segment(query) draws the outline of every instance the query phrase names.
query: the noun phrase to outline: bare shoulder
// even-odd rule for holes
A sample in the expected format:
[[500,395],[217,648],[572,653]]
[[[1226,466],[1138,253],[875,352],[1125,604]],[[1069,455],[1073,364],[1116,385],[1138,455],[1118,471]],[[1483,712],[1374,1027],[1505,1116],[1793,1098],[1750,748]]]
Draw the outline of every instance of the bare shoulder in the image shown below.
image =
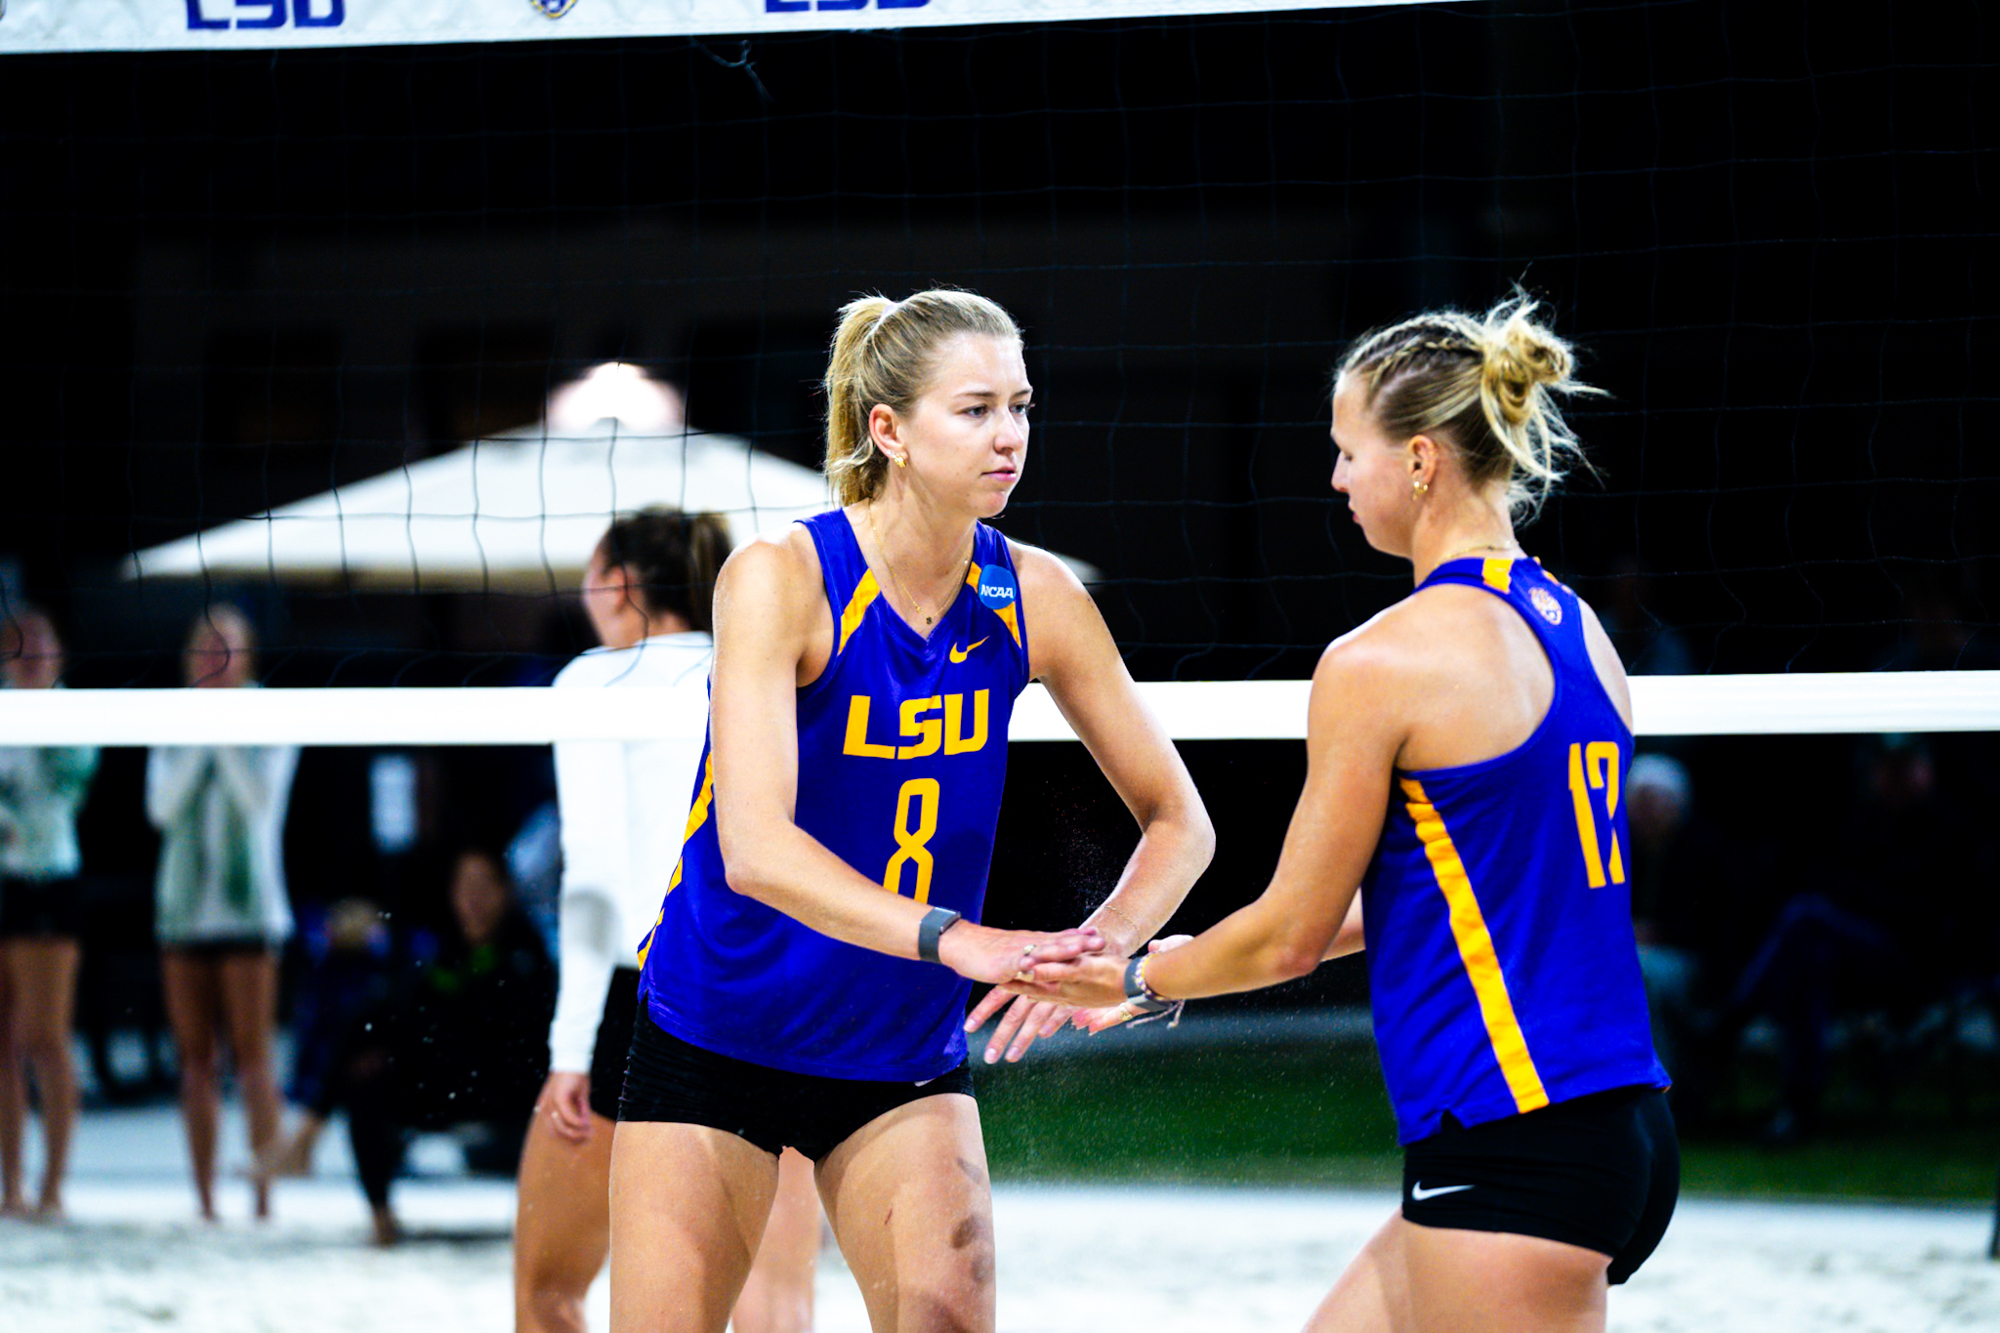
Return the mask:
[[1450,668],[1451,646],[1463,634],[1468,618],[1484,615],[1493,599],[1475,590],[1448,585],[1425,590],[1394,604],[1329,645],[1321,664],[1350,675],[1380,679],[1380,683],[1416,678],[1427,685]]
[[1415,701],[1423,697],[1435,664],[1425,650],[1429,635],[1423,617],[1411,616],[1407,600],[1382,612],[1327,645],[1314,669],[1309,722],[1314,731],[1337,722],[1346,730],[1362,724],[1371,730],[1404,728]]
[[724,562],[718,575],[718,585],[727,584],[738,592],[816,593],[820,580],[820,565],[817,552],[810,537],[801,526],[795,524],[783,531],[758,535],[732,552]]
[[1066,675],[1102,668],[1119,656],[1094,601],[1070,568],[1050,552],[1009,540],[1009,548],[1019,578],[1021,599],[1027,626],[1031,676],[1054,684]]
[[1045,550],[1008,539],[1007,545],[1020,581],[1023,600],[1033,614],[1040,612],[1043,606],[1059,607],[1090,603],[1089,595],[1072,570],[1059,558]]
[[719,635],[728,622],[741,620],[730,613],[748,610],[769,628],[801,632],[812,625],[815,612],[823,605],[820,563],[810,535],[797,524],[781,532],[761,535],[735,550],[725,561],[717,577],[716,598]]

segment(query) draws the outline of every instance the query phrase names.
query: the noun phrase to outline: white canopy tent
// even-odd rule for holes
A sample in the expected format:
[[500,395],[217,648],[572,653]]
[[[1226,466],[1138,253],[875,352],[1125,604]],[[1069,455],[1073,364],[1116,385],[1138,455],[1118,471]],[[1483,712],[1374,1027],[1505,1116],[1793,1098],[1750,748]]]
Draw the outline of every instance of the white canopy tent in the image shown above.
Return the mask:
[[252,577],[291,583],[333,583],[373,591],[572,588],[613,514],[658,504],[726,514],[737,541],[826,509],[831,500],[822,474],[756,450],[743,439],[687,429],[678,393],[628,366],[610,364],[552,395],[547,420],[135,554],[125,566],[129,578]]

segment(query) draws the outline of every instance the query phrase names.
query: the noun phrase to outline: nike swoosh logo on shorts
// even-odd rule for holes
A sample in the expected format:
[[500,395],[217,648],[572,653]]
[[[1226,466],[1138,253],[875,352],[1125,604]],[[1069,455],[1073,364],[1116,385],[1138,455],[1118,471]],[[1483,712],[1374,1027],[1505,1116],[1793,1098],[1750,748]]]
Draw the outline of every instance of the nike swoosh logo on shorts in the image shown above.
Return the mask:
[[954,646],[949,650],[949,660],[955,664],[964,662],[969,654],[983,644],[991,636],[986,636],[962,649]]
[[1420,1202],[1443,1195],[1469,1190],[1475,1186],[1469,1184],[1438,1187],[1426,1189],[1418,1182],[1412,1183],[1411,1196],[1413,1201]]

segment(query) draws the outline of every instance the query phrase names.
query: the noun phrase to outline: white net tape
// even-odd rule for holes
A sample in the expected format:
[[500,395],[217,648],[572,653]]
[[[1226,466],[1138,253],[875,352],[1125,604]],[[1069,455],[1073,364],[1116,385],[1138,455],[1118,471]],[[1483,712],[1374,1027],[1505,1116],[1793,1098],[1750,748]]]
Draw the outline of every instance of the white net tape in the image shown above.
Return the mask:
[[[541,744],[564,740],[628,740],[685,736],[689,722],[680,710],[657,706],[646,689],[467,688],[461,689],[175,690],[0,691],[0,744],[17,745],[291,744],[325,746]],[[1634,677],[1635,731],[1641,736],[2000,731],[2000,671]],[[1303,739],[1309,682],[1304,681],[1142,682],[1140,691],[1176,740]],[[1009,735],[1016,741],[1074,741],[1075,735],[1042,687],[1032,686],[1018,703]]]

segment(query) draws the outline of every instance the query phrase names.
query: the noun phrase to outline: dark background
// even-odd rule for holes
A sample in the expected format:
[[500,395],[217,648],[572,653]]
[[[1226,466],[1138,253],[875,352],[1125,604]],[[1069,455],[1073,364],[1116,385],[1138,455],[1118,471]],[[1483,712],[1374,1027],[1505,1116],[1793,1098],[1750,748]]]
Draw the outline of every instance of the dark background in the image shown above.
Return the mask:
[[[69,630],[74,685],[172,684],[182,628],[204,599],[244,602],[264,629],[273,684],[537,681],[586,642],[564,590],[390,597],[340,589],[125,584],[117,567],[127,553],[536,419],[549,389],[606,357],[638,361],[687,389],[690,421],[809,463],[818,449],[817,376],[837,305],[857,292],[956,283],[1001,299],[1026,326],[1040,405],[1033,465],[1001,527],[1099,565],[1098,601],[1139,678],[1303,677],[1323,644],[1407,590],[1407,572],[1366,549],[1327,495],[1326,373],[1348,338],[1431,303],[1483,308],[1521,281],[1585,349],[1585,376],[1610,392],[1574,413],[1596,465],[1527,532],[1528,548],[1601,605],[1637,670],[1796,671],[1992,666],[2000,472],[1994,461],[1996,71],[1991,14],[1979,4],[1664,2],[1397,7],[1255,17],[783,37],[323,51],[0,58],[0,540],[12,591],[51,606]],[[1865,785],[1858,742],[1829,738],[1679,745],[1752,893],[1726,931],[1751,937],[1791,891],[1821,881]],[[1076,747],[1017,746],[995,894],[1000,914],[1056,920],[1114,876],[1130,826]],[[1224,840],[1182,924],[1198,925],[1261,887],[1298,786],[1297,745],[1188,745]],[[302,766],[292,828],[294,893],[321,901],[385,873],[366,846],[363,757],[322,751]],[[436,845],[503,837],[546,790],[543,757],[431,755],[426,838]],[[142,878],[151,866],[130,754],[109,757],[89,823],[94,870]],[[1961,809],[1986,809],[1993,758],[1984,738],[1938,743],[1940,783]],[[1993,868],[1985,819],[1962,829],[1971,865]],[[1895,886],[1946,904],[1970,884]]]

